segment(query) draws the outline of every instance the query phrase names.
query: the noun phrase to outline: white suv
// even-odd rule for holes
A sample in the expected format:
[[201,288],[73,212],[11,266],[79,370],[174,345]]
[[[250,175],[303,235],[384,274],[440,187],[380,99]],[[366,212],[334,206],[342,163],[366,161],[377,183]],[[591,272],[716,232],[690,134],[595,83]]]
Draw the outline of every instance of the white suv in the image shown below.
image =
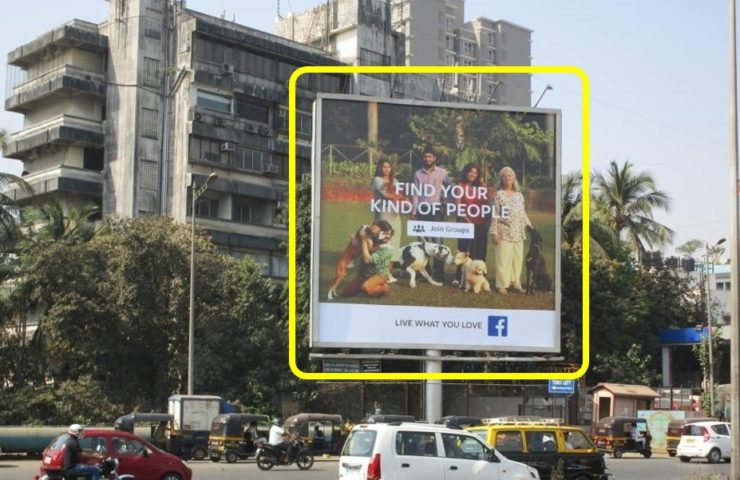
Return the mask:
[[676,454],[682,462],[689,462],[691,458],[701,457],[706,458],[711,463],[716,463],[723,459],[730,460],[731,452],[731,428],[729,423],[716,421],[706,421],[686,424],[683,428],[680,441],[677,447]]
[[391,423],[387,424],[361,424],[354,427],[344,445],[339,462],[339,479],[345,480],[453,480],[475,478],[485,479],[492,478],[504,480],[540,480],[537,470],[524,464],[509,460],[493,449],[488,447],[472,434],[440,425],[416,423]]

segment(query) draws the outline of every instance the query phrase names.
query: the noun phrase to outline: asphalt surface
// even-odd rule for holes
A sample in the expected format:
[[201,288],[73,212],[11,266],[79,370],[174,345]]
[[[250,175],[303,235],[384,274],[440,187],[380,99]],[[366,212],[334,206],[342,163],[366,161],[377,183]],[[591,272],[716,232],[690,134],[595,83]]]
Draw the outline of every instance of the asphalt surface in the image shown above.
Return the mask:
[[[682,463],[678,459],[658,454],[649,459],[645,459],[638,455],[627,454],[621,459],[606,458],[608,472],[613,475],[615,480],[700,480],[713,473],[720,474],[719,478],[729,478],[730,465],[726,463],[709,464],[704,460],[693,460],[689,463]],[[223,462],[215,463],[208,461],[194,461],[189,463],[194,473],[193,480],[289,480],[338,480],[338,466],[336,456],[332,459],[318,459],[309,471],[301,471],[296,466],[284,467],[277,467],[267,472],[260,471],[252,461],[227,464]],[[4,457],[0,460],[0,480],[31,480],[38,472],[41,459],[32,459]]]

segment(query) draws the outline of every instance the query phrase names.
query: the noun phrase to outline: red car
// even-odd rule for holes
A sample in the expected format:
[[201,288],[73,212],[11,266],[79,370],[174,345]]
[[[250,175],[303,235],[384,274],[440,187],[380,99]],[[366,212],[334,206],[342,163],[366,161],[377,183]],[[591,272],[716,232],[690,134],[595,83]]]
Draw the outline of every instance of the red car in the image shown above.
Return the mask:
[[[83,455],[86,463],[99,463],[99,458],[91,454],[95,453],[105,458],[110,457],[118,459],[119,463],[118,474],[133,474],[137,480],[192,480],[192,469],[177,456],[164,452],[150,443],[130,433],[123,431],[90,428],[84,430],[84,435],[80,443],[83,450],[91,455]],[[62,448],[67,437],[66,433],[61,435],[50,444],[43,452],[42,463],[39,476],[43,476],[47,468],[52,471],[62,468],[64,454]]]

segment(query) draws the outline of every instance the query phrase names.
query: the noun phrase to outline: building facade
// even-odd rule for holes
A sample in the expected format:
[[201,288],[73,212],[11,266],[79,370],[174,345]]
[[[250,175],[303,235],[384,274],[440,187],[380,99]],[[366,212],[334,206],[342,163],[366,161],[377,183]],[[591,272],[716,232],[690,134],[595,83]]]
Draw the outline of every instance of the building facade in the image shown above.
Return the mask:
[[[493,20],[483,17],[464,22],[464,0],[330,0],[306,12],[277,18],[276,31],[279,35],[332,52],[342,61],[357,65],[433,65],[456,66],[490,66],[531,65],[531,30],[504,20]],[[440,89],[446,97],[459,101],[530,107],[531,103],[531,76],[527,74],[451,74],[436,76]]]
[[[8,65],[16,70],[17,81],[6,100],[6,109],[25,115],[25,128],[12,134],[5,156],[24,161],[23,176],[34,192],[12,191],[15,198],[30,204],[42,204],[52,197],[61,201],[65,208],[79,207],[91,202],[101,207],[103,214],[130,217],[165,215],[182,222],[190,220],[192,182],[201,185],[212,171],[219,175],[194,207],[197,220],[223,252],[238,257],[248,255],[265,266],[265,273],[278,278],[288,277],[285,250],[287,214],[285,203],[288,177],[287,80],[296,68],[305,65],[341,65],[332,55],[308,46],[187,9],[183,3],[164,0],[111,0],[109,20],[100,25],[74,20],[8,53]],[[312,75],[300,79],[297,94],[297,178],[310,171],[312,104],[317,92],[344,93],[350,88],[344,76]]]

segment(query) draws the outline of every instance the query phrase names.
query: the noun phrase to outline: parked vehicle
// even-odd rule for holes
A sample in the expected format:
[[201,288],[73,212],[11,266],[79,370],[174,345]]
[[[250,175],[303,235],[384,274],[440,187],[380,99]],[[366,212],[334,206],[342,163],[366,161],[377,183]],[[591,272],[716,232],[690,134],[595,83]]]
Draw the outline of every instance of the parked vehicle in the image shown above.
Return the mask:
[[606,465],[602,454],[580,428],[563,425],[561,419],[529,417],[501,417],[481,420],[482,426],[466,427],[467,431],[475,434],[489,446],[494,448],[509,459],[524,463],[538,470],[540,477],[545,480],[555,476],[554,471],[561,471],[564,478],[568,480],[605,480],[612,477],[606,471]]
[[[615,458],[621,458],[625,452],[633,452],[641,454],[645,458],[650,458],[652,455],[651,444],[651,435],[648,428],[646,419],[642,418],[628,417],[605,417],[598,421],[594,428],[594,433],[593,440],[597,447],[606,453],[610,453]],[[645,440],[643,441],[637,441],[636,437]]]
[[[342,444],[341,428],[342,426],[342,417],[339,415],[316,413],[302,413],[286,418],[283,425],[286,432],[290,433],[302,439],[306,445],[310,445],[314,454],[336,454],[341,450]],[[323,432],[323,437],[320,442],[316,441],[316,426],[322,434]]]
[[339,462],[339,477],[343,480],[395,480],[440,478],[445,475],[449,478],[484,479],[511,480],[536,480],[540,478],[538,471],[527,465],[510,460],[494,449],[487,446],[474,434],[436,424],[406,423],[387,423],[383,424],[360,424],[355,426],[344,445]]
[[[192,480],[192,472],[189,466],[178,457],[163,451],[152,444],[130,433],[121,430],[95,429],[85,429],[84,436],[80,441],[84,461],[95,464],[97,460],[93,453],[114,459],[119,462],[117,469],[119,475],[132,475],[138,480]],[[69,435],[65,433],[60,435],[44,450],[41,463],[39,477],[43,477],[48,470],[52,472],[61,470],[63,466],[63,447]]]
[[208,453],[211,460],[217,463],[222,457],[229,463],[233,463],[240,459],[246,459],[250,456],[255,455],[257,447],[247,434],[247,430],[251,422],[256,422],[258,437],[268,437],[270,426],[270,418],[266,415],[245,414],[237,413],[219,414],[213,419],[208,442]]
[[275,466],[288,466],[294,463],[302,470],[308,470],[313,466],[314,458],[310,451],[306,446],[302,439],[293,436],[289,453],[287,455],[278,445],[271,445],[265,442],[260,442],[256,454],[255,462],[260,470],[266,471],[271,469]]
[[682,462],[688,462],[693,458],[706,458],[709,463],[716,463],[724,459],[729,462],[731,455],[731,427],[729,423],[716,421],[705,421],[686,424],[683,428],[681,438],[676,451],[679,458]]
[[666,449],[669,456],[674,457],[676,456],[676,450],[681,438],[683,428],[687,423],[691,423],[707,421],[718,421],[714,418],[703,418],[698,417],[694,418],[687,418],[671,421],[668,426],[666,434]]
[[[107,458],[100,463],[99,467],[101,471],[101,477],[110,480],[136,480],[136,478],[132,475],[127,474],[119,475],[117,471],[119,464],[119,460],[112,458]],[[68,480],[63,470],[56,470],[47,468],[45,474],[39,480]],[[75,478],[90,478],[83,476],[78,476]]]
[[[136,434],[163,450],[173,453],[170,447],[170,434],[172,430],[174,417],[172,414],[160,413],[130,413],[115,420],[114,425],[114,429]],[[146,435],[142,434],[146,431]]]

